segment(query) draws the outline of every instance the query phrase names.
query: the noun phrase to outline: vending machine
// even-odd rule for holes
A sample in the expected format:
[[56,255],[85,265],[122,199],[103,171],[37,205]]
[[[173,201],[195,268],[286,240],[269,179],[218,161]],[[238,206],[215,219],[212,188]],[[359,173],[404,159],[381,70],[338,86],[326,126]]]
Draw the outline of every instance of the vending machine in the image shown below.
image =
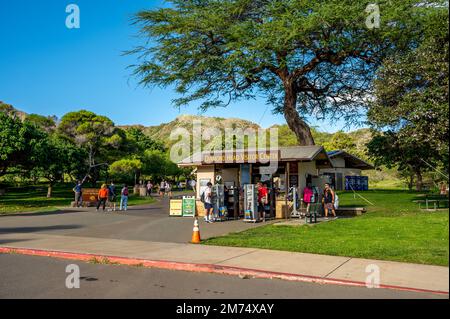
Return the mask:
[[224,185],[220,184],[217,184],[213,186],[213,201],[214,211],[213,209],[214,216],[216,221],[222,221],[227,220],[228,216],[227,208],[225,204],[225,196]]
[[247,222],[259,222],[261,221],[259,212],[258,211],[258,194],[257,190],[256,185],[252,184],[248,184],[244,185],[244,221]]

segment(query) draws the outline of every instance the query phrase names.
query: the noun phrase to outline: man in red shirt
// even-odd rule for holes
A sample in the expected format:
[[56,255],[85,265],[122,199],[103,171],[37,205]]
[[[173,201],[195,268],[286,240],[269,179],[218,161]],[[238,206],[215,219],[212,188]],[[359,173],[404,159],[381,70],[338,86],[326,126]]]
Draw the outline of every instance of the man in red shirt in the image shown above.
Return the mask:
[[265,211],[264,207],[268,204],[268,190],[265,184],[260,182],[259,181],[257,185],[258,191],[258,210],[262,219],[264,219],[265,215]]

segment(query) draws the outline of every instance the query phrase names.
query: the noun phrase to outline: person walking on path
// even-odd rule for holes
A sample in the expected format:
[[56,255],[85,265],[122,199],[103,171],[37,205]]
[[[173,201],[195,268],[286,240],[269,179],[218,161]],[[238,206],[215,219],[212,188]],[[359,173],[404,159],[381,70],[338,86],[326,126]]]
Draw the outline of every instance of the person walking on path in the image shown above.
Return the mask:
[[205,222],[209,223],[213,223],[213,214],[212,209],[213,211],[212,196],[212,183],[208,182],[207,187],[203,192],[201,196],[201,200],[203,201],[205,210]]
[[128,205],[128,199],[129,193],[128,188],[126,184],[124,184],[122,189],[121,192],[120,209],[120,211],[125,210],[123,211],[127,211]]
[[265,221],[265,207],[268,203],[268,190],[265,184],[261,182],[258,182],[257,184],[258,200],[258,211],[260,215],[260,218]]
[[168,182],[166,182],[165,186],[165,190],[170,200],[171,197],[172,199],[172,185]]
[[306,187],[304,188],[303,193],[303,201],[306,205],[306,213],[301,215],[304,217],[304,215],[309,215],[312,201],[314,196],[314,191],[311,184],[312,183],[308,183]]
[[98,194],[98,201],[96,209],[97,212],[102,204],[103,212],[104,212],[106,207],[106,203],[108,199],[109,192],[108,188],[106,184],[103,184]]
[[160,185],[159,191],[160,195],[161,198],[162,196],[162,199],[165,195],[165,192],[166,182],[167,181],[163,180]]
[[77,185],[73,188],[73,190],[75,194],[75,204],[77,208],[81,207],[83,202],[82,197],[82,185],[81,181],[77,181]]
[[193,191],[197,190],[196,189],[196,182],[193,178],[193,180],[191,180],[190,185],[191,186]]
[[322,201],[323,205],[324,205],[325,219],[328,220],[328,212],[331,210],[332,213],[334,218],[336,218],[335,206],[335,194],[333,190],[331,189],[330,184],[326,183],[325,186],[324,193]]
[[152,195],[152,191],[153,185],[151,182],[152,181],[148,181],[146,188],[147,186],[147,196],[151,196]]
[[109,192],[108,197],[109,208],[108,211],[115,211],[116,209],[116,191],[115,186],[113,182],[112,181],[110,185],[108,188]]

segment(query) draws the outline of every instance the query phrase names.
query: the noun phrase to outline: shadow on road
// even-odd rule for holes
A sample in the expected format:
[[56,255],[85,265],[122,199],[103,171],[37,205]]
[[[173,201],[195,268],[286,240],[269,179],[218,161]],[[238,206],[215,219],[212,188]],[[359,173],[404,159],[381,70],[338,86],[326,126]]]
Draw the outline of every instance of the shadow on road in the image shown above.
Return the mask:
[[39,232],[57,230],[62,230],[77,229],[83,227],[80,225],[53,225],[55,226],[34,227],[18,227],[4,228],[0,228],[0,234],[17,233],[28,233]]
[[0,218],[5,217],[17,217],[38,216],[57,215],[68,214],[75,213],[79,213],[83,211],[69,210],[54,210],[52,211],[33,212],[25,213],[16,213],[0,215]]

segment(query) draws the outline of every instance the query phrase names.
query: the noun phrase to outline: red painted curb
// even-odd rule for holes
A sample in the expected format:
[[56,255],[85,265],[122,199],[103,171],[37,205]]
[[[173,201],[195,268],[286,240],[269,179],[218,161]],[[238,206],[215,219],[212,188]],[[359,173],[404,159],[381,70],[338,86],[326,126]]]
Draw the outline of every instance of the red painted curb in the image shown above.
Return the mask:
[[[114,256],[79,253],[33,249],[17,248],[4,246],[0,248],[0,253],[9,254],[13,253],[18,254],[48,257],[59,258],[71,260],[87,261],[88,262],[94,259],[100,262],[104,261],[105,263],[116,264],[131,266],[139,266],[162,269],[195,272],[201,272],[212,273],[235,276],[246,276],[264,279],[279,279],[283,280],[324,284],[329,284],[359,287],[366,287],[366,283],[362,282],[340,279],[326,278],[308,275],[294,274],[278,272],[258,270],[238,267],[207,264],[190,263],[159,260],[151,260]],[[406,291],[446,295],[450,292],[442,291],[380,284],[379,288]]]

